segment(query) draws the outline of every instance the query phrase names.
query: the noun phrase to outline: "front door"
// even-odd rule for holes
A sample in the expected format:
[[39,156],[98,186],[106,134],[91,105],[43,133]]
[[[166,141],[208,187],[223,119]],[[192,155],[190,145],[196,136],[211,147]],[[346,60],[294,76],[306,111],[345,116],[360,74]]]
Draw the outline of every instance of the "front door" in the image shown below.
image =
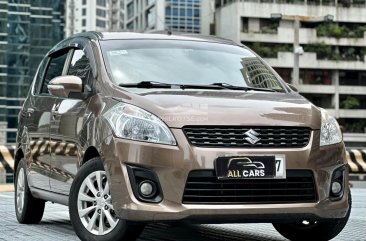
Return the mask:
[[[68,98],[58,98],[56,101],[54,110],[52,114],[50,131],[51,153],[52,174],[50,177],[51,191],[63,194],[68,195],[70,190],[73,179],[76,174],[79,164],[81,161],[81,142],[80,144],[82,134],[81,131],[87,117],[86,113],[89,99],[84,100],[70,97]],[[79,49],[75,49],[71,51],[72,57],[67,71],[67,75],[72,75],[80,77],[82,79],[84,88],[89,83],[92,76],[88,58],[86,56],[83,50]]]
[[55,77],[62,75],[68,52],[61,52],[55,55],[50,56],[45,60],[46,68],[44,74],[40,73],[41,79],[40,84],[34,85],[34,92],[30,98],[30,104],[26,107],[27,123],[27,135],[29,145],[28,149],[30,153],[26,153],[29,163],[29,178],[28,178],[30,186],[41,189],[50,190],[50,185],[49,176],[52,171],[51,168],[50,141],[49,143],[50,131],[51,112],[57,98],[49,94],[47,86],[50,80]]

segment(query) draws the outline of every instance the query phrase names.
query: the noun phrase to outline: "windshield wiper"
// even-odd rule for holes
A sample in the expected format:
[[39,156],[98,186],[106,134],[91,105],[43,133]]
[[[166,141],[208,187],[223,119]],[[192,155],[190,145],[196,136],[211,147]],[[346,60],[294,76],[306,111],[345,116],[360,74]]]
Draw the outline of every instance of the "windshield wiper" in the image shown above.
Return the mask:
[[214,83],[210,85],[217,86],[219,86],[225,88],[225,89],[236,90],[246,90],[244,91],[252,90],[259,91],[274,92],[278,92],[277,90],[268,88],[262,88],[246,86],[236,86],[226,83]]
[[152,88],[156,87],[163,88],[172,88],[172,85],[170,84],[160,82],[148,81],[140,81],[142,82],[132,83],[120,83],[119,86],[123,87],[127,87],[134,88],[132,87],[141,88]]
[[260,88],[244,86],[236,86],[226,83],[216,83],[205,85],[182,84],[172,84],[160,82],[152,81],[140,81],[142,82],[134,83],[122,83],[118,85],[122,87],[137,88],[160,88],[181,89],[220,89],[241,90],[247,91],[249,90],[262,91],[273,92],[277,92],[276,90],[267,88]]
[[134,83],[122,83],[118,85],[122,87],[137,88],[162,88],[181,89],[225,89],[227,88],[223,86],[213,85],[201,85],[181,84],[172,84],[159,82],[151,81],[140,81],[142,82]]

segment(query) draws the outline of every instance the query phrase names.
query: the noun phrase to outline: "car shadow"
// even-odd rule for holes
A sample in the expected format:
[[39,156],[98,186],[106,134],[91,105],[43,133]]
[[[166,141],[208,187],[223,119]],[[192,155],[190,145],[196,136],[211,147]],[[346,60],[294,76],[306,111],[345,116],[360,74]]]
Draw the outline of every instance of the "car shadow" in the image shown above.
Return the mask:
[[281,241],[286,240],[281,238],[273,237],[271,232],[267,233],[267,232],[262,233],[258,230],[254,230],[251,228],[247,230],[241,225],[192,225],[184,224],[176,225],[166,224],[159,223],[159,224],[147,225],[144,231],[139,238],[138,241]]

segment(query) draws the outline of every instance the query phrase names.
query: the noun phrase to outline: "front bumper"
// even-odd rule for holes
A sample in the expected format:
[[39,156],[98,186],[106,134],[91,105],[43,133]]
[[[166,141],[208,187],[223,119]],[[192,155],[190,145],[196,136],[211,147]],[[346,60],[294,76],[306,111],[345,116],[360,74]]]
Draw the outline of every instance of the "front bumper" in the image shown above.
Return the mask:
[[[181,129],[171,129],[177,141],[178,146],[170,146],[132,141],[116,138],[112,136],[106,138],[101,147],[102,157],[105,167],[109,174],[110,188],[116,213],[119,218],[134,221],[171,221],[190,220],[205,223],[238,222],[270,222],[289,218],[294,219],[318,219],[341,218],[345,216],[348,210],[348,197],[349,189],[345,187],[345,192],[342,199],[338,201],[331,201],[329,198],[331,177],[334,170],[340,166],[346,164],[344,143],[319,148],[319,131],[313,131],[309,144],[305,148],[283,149],[250,149],[228,148],[198,148],[190,145]],[[188,174],[191,170],[206,169],[214,169],[214,160],[219,156],[229,155],[233,156],[273,154],[285,155],[287,169],[307,169],[313,171],[317,190],[318,202],[312,203],[278,204],[258,204],[222,205],[182,204],[182,198]],[[142,166],[154,171],[158,176],[164,197],[163,201],[157,204],[151,204],[138,201],[134,196],[127,171],[127,164]],[[348,176],[346,175],[344,184],[348,184]]]

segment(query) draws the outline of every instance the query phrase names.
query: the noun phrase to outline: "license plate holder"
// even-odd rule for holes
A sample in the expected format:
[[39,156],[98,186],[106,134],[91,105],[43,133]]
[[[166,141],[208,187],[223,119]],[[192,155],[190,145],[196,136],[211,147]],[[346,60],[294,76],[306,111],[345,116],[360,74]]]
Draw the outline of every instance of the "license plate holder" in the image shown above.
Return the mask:
[[217,178],[222,179],[282,179],[286,178],[285,158],[284,155],[257,155],[253,156],[226,156],[218,157],[215,161],[215,166],[216,174]]

